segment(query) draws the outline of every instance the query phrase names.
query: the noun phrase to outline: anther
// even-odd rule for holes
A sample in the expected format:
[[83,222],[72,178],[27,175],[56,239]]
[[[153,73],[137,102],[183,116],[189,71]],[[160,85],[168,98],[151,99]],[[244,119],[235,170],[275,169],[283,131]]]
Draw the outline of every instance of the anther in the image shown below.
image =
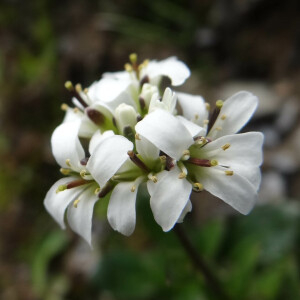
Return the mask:
[[208,125],[209,121],[210,120],[206,119],[203,121],[203,125]]
[[155,183],[157,183],[158,180],[156,176],[155,176],[151,173],[149,174],[148,175],[148,179],[154,182]]
[[233,176],[234,172],[229,170],[226,170],[225,173],[225,175],[229,176]]
[[216,160],[212,160],[204,159],[194,158],[190,157],[186,162],[194,164],[198,166],[205,167],[210,167],[218,165],[218,161]]
[[65,168],[60,168],[60,172],[64,175],[69,175],[72,171],[72,170]]
[[202,186],[204,185],[198,182],[197,182],[193,184],[193,191],[198,192],[199,192],[203,191],[204,187]]
[[132,66],[128,63],[127,62],[124,66],[124,69],[128,72],[132,72],[133,70]]
[[144,164],[145,163],[141,161],[133,151],[128,151],[127,153],[133,163],[134,163],[141,169],[147,172],[149,172],[149,171],[148,167]]
[[87,103],[83,100],[80,94],[80,93],[82,90],[81,85],[77,84],[75,88],[74,87],[71,81],[67,81],[65,84],[66,89],[70,92],[72,96],[76,98],[84,108],[88,107]]
[[82,91],[82,87],[80,83],[79,83],[75,85],[75,89],[77,93],[81,93]]
[[186,178],[187,174],[188,173],[182,172],[181,172],[178,177],[179,179],[183,179]]
[[225,120],[227,117],[224,113],[221,117],[221,120]]
[[73,85],[71,81],[66,81],[65,84],[65,88],[70,91],[72,91],[74,89]]
[[87,95],[89,90],[88,88],[84,88],[83,92]]
[[63,184],[65,185],[59,185],[57,188],[56,193],[62,192],[63,191],[67,189],[67,185]]
[[190,157],[190,151],[189,150],[185,150],[184,152],[183,150],[183,156],[182,154],[181,160],[185,160],[184,161],[189,159]]
[[135,192],[136,188],[136,187],[137,186],[133,185],[130,190],[132,191],[130,192]]
[[207,111],[210,111],[210,107],[211,107],[209,103],[206,102],[205,105]]
[[67,166],[71,168],[71,160],[70,159],[66,159],[66,162],[65,162]]
[[81,169],[80,174],[81,177],[85,177],[87,174],[87,170],[82,170]]
[[133,53],[129,55],[130,62],[133,64],[136,64],[137,62],[137,54],[135,53]]
[[138,133],[135,134],[135,139],[137,140],[141,140],[141,139]]
[[218,161],[214,159],[210,161],[211,166],[217,166],[218,165]]
[[217,102],[216,100],[216,106],[213,112],[210,117],[208,126],[207,130],[208,134],[209,132],[215,123],[220,113],[221,109],[223,105],[223,101],[222,100],[218,100]]
[[228,147],[229,149],[231,145],[228,143],[225,144],[221,147],[224,151],[228,149]]
[[223,105],[223,101],[221,100],[217,100],[216,103],[216,107],[220,109],[221,109]]
[[80,199],[76,199],[73,203],[74,208],[77,208],[78,204],[80,201]]
[[222,130],[222,127],[218,126],[220,127],[216,127],[215,130],[220,131]]
[[95,189],[94,194],[97,195],[100,191],[100,187],[99,187]]
[[61,110],[66,111],[70,108],[69,107],[67,104],[63,103],[61,106]]

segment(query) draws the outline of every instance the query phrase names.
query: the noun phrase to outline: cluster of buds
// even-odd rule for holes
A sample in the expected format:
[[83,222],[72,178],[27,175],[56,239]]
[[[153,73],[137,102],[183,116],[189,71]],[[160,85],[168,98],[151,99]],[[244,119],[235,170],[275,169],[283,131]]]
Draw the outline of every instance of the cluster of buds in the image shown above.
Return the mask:
[[[127,236],[133,233],[136,221],[136,201],[138,189],[147,187],[150,203],[154,218],[164,231],[169,231],[178,222],[182,222],[185,216],[192,208],[190,197],[191,193],[206,190],[215,196],[220,198],[241,213],[247,214],[255,204],[260,183],[260,166],[262,162],[262,151],[263,135],[258,132],[236,134],[252,116],[258,104],[258,98],[249,92],[241,91],[224,101],[218,100],[212,110],[201,96],[172,91],[172,88],[183,84],[190,75],[190,71],[184,63],[173,57],[160,61],[145,61],[139,64],[136,54],[130,54],[130,63],[125,64],[125,71],[104,74],[101,79],[85,89],[68,81],[65,85],[72,95],[73,107],[63,104],[62,109],[66,111],[65,119],[54,131],[51,140],[53,154],[65,177],[57,181],[47,193],[44,203],[47,210],[64,229],[64,216],[66,209],[69,226],[91,244],[92,217],[94,205],[100,198],[109,197],[107,212],[108,221],[112,228]],[[167,82],[171,85],[162,87]]]

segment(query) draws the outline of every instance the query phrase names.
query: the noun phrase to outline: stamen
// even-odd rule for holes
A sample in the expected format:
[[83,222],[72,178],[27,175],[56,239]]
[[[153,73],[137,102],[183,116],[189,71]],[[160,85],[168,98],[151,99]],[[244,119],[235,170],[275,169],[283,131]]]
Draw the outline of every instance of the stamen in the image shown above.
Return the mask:
[[161,171],[165,170],[167,162],[167,157],[164,155],[160,156],[159,157],[161,164]]
[[229,149],[231,145],[228,143],[225,144],[221,147],[224,151],[228,149],[228,147]]
[[210,164],[211,162],[211,166],[217,166],[218,165],[218,161],[214,159],[212,160],[211,160]]
[[137,140],[141,140],[141,139],[138,133],[135,134],[135,139]]
[[229,176],[233,176],[234,174],[234,172],[232,171],[226,170],[225,173],[225,175]]
[[56,191],[56,193],[62,192],[63,191],[67,189],[67,185],[63,184],[65,185],[59,185]]
[[155,183],[157,183],[158,179],[157,177],[152,174],[154,173],[149,173],[148,175],[148,179],[154,182]]
[[81,93],[82,91],[82,87],[80,83],[79,83],[75,85],[75,89],[77,93]]
[[186,178],[188,172],[186,168],[182,162],[180,160],[178,163],[178,167],[180,168],[181,172],[178,177],[179,179],[183,179]]
[[211,116],[210,117],[208,126],[207,131],[208,134],[209,132],[215,123],[219,115],[221,109],[223,105],[223,101],[222,100],[218,100],[217,102],[216,100],[216,106]]
[[70,159],[66,159],[66,162],[65,162],[67,166],[71,168],[71,160]]
[[222,130],[222,127],[218,126],[220,127],[216,127],[215,130],[220,131]]
[[193,191],[198,192],[199,192],[203,191],[204,187],[202,186],[204,185],[198,182],[197,182],[193,184]]
[[203,125],[208,125],[209,121],[210,120],[206,119],[203,121]]
[[129,156],[132,162],[134,163],[140,168],[144,171],[149,172],[149,171],[148,167],[144,164],[145,163],[141,161],[133,151],[128,151],[127,153]]
[[84,88],[83,92],[87,95],[89,90],[88,88]]
[[61,106],[61,110],[66,111],[70,108],[69,107],[67,104],[63,103]]
[[77,91],[80,90],[80,85],[77,84],[75,88],[74,87],[71,81],[67,81],[65,84],[66,89],[70,92],[72,96],[76,98],[84,108],[88,107],[87,103],[84,101],[80,94],[81,93]]
[[60,168],[60,172],[64,175],[69,175],[72,171],[72,170],[64,168]]
[[73,112],[76,113],[80,112],[79,111],[79,109],[80,108],[77,107],[73,108]]
[[191,158],[193,157],[189,158],[186,162],[194,164],[198,166],[205,167],[210,167],[218,165],[218,161],[216,160],[201,159],[197,158]]
[[137,54],[135,53],[131,53],[129,56],[130,61],[132,64],[136,64],[137,62]]
[[134,184],[131,188],[131,192],[135,192],[136,188],[136,186]]
[[133,70],[132,65],[128,63],[127,62],[124,66],[124,69],[128,72],[132,72]]
[[199,115],[197,114],[194,115],[194,119],[196,122],[199,118]]
[[80,199],[76,199],[73,203],[74,208],[77,208],[78,204],[80,201]]
[[190,151],[189,150],[185,150],[183,153],[183,157],[182,155],[181,160],[185,160],[184,161],[189,159],[190,157]]
[[205,105],[207,111],[210,111],[211,106],[210,105],[210,104],[206,102]]
[[92,182],[92,180],[78,179],[79,180],[75,180],[70,182],[66,184],[67,189],[75,188],[76,187],[87,184],[91,182]]
[[221,120],[225,120],[227,117],[224,113],[221,117]]
[[94,194],[97,195],[100,191],[100,187],[99,187],[95,189]]

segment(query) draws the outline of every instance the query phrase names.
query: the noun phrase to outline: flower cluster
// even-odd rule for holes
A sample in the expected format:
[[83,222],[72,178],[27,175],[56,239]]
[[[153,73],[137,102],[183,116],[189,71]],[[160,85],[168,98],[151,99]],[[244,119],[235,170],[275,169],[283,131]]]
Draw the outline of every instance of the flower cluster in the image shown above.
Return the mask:
[[[260,166],[262,162],[262,151],[263,135],[258,132],[236,134],[250,118],[258,105],[258,98],[247,91],[238,92],[225,101],[218,100],[214,109],[210,111],[210,105],[199,96],[175,92],[169,87],[163,88],[163,83],[169,82],[171,87],[182,85],[191,74],[186,65],[174,57],[161,61],[145,61],[139,65],[136,54],[131,54],[130,62],[125,65],[125,72],[105,73],[100,80],[83,90],[80,85],[73,86],[71,82],[66,82],[66,88],[72,93],[74,108],[62,104],[66,114],[62,124],[55,129],[51,141],[53,154],[65,177],[57,181],[48,192],[44,201],[45,207],[62,228],[65,228],[64,217],[66,209],[69,226],[91,244],[92,217],[94,205],[102,197],[109,197],[107,212],[108,220],[112,228],[125,235],[133,234],[136,221],[136,201],[138,189],[143,185],[147,187],[154,218],[164,231],[169,231],[178,222],[182,222],[184,217],[192,208],[190,193],[206,190],[224,201],[243,214],[247,214],[255,203],[260,182]],[[81,141],[88,141],[88,146],[84,147]]]

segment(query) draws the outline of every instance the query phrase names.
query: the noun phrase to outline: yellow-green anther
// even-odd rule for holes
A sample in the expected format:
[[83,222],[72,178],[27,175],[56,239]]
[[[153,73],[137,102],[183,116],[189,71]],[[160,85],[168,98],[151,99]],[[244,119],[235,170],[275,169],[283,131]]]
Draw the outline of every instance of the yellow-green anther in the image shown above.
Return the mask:
[[151,173],[149,174],[148,175],[148,179],[149,179],[155,183],[157,183],[158,180],[156,176],[155,176]]
[[137,54],[135,53],[133,53],[129,55],[130,62],[133,64],[136,64],[137,60]]
[[77,208],[78,204],[80,201],[80,199],[76,199],[73,203],[74,208]]
[[97,195],[100,191],[100,187],[99,187],[95,189],[94,194]]
[[69,167],[71,167],[71,160],[70,159],[66,159],[66,165]]
[[71,81],[66,81],[65,84],[65,88],[70,91],[72,91],[74,89],[73,85]]
[[223,101],[221,100],[217,100],[216,103],[216,107],[220,109],[221,109],[223,105]]
[[197,192],[203,191],[204,187],[202,186],[204,185],[198,182],[197,182],[193,184],[193,190]]
[[221,120],[225,120],[227,117],[224,113],[221,117]]
[[61,106],[61,110],[66,111],[70,108],[69,107],[67,104],[63,103]]
[[132,72],[133,68],[132,67],[129,63],[127,63],[124,65],[124,69],[128,72]]
[[228,149],[229,147],[230,149],[230,145],[231,144],[227,143],[225,144],[221,147],[224,151]]
[[60,171],[63,175],[69,175],[72,171],[72,170],[64,168],[61,168]]
[[81,83],[80,85],[79,83],[75,85],[75,89],[78,93],[82,92],[82,88]]
[[189,150],[185,150],[184,152],[183,150],[183,156],[182,154],[181,160],[188,160],[190,157],[190,151]]
[[217,166],[218,165],[218,161],[214,159],[210,161],[211,166]]
[[63,191],[67,189],[67,185],[59,185],[56,191],[56,193],[62,192]]
[[225,173],[227,176],[233,176],[234,172],[230,170],[226,170]]

